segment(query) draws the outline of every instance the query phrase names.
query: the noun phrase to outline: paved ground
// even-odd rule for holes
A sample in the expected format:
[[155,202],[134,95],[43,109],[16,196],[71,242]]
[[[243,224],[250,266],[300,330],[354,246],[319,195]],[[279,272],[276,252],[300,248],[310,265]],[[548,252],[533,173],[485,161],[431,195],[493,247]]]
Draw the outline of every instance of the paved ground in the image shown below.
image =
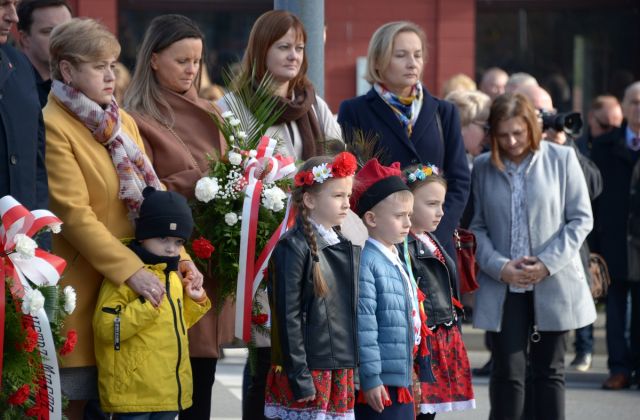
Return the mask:
[[[640,420],[640,390],[635,389],[620,391],[604,391],[600,389],[601,382],[607,377],[606,358],[606,346],[604,342],[603,321],[598,321],[595,333],[596,342],[593,368],[588,373],[567,372],[567,383],[566,406],[567,420],[607,419],[612,420]],[[241,416],[241,396],[242,372],[246,357],[246,349],[225,349],[226,357],[219,362],[212,397],[212,420],[239,420]],[[489,410],[487,378],[474,378],[474,386],[478,408],[473,411],[442,414],[436,418],[453,420],[462,419],[487,419]],[[465,331],[464,337],[468,347],[470,360],[473,367],[479,367],[487,360],[488,354],[483,348],[483,333],[466,326],[462,329]],[[572,360],[574,354],[567,354],[567,364]]]

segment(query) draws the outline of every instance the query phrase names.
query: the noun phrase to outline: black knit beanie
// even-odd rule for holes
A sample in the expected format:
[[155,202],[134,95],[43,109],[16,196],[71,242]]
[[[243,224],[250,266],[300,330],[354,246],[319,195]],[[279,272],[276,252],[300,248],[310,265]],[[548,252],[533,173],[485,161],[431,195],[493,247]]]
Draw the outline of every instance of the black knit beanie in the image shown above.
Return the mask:
[[191,236],[193,228],[193,222],[192,213],[186,199],[181,195],[175,192],[157,190],[152,187],[146,187],[143,191],[143,195],[144,199],[140,208],[139,216],[136,220],[135,236],[137,240],[166,237],[177,237],[186,240]]

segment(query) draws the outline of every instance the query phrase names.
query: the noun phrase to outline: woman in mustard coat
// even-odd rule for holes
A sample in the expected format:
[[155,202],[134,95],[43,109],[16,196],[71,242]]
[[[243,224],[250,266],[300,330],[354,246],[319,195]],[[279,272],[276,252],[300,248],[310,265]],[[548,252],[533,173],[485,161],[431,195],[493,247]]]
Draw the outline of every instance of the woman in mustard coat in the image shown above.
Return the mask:
[[[115,80],[113,68],[120,51],[118,41],[105,27],[90,19],[74,19],[55,29],[51,36],[50,47],[53,86],[44,114],[47,141],[46,162],[49,179],[50,208],[64,223],[61,235],[56,235],[53,245],[53,252],[66,260],[68,264],[61,286],[72,285],[78,292],[77,310],[66,320],[66,328],[77,330],[78,342],[73,353],[63,359],[61,373],[62,391],[70,401],[66,415],[72,420],[82,418],[86,400],[97,400],[97,382],[91,323],[102,279],[109,278],[116,284],[126,283],[136,292],[157,306],[165,294],[164,285],[152,274],[144,269],[142,261],[119,240],[133,235],[133,220],[142,199],[141,191],[148,185],[162,188],[147,158],[136,126],[132,118],[119,109],[113,97]],[[198,272],[190,261],[191,271]]]

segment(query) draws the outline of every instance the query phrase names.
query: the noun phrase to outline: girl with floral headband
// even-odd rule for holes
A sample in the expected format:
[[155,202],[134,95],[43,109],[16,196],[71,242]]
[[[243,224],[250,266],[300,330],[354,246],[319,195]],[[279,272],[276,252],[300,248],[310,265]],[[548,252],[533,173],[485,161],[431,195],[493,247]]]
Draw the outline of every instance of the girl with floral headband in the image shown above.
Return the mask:
[[264,415],[268,418],[292,419],[305,418],[354,419],[354,371],[357,359],[356,313],[358,269],[360,249],[342,236],[338,227],[344,220],[348,210],[356,166],[355,156],[344,151],[335,157],[314,157],[306,161],[296,176],[292,199],[298,214],[296,225],[283,236],[274,249],[269,265],[267,280],[272,319],[271,337],[272,347],[272,365],[267,377]]
[[416,363],[416,375],[414,390],[414,399],[416,406],[416,418],[424,420],[435,418],[436,413],[463,410],[475,408],[475,401],[471,382],[471,373],[467,354],[458,325],[458,311],[462,308],[455,290],[456,264],[433,235],[444,215],[443,206],[448,185],[435,165],[427,164],[408,167],[404,172],[405,180],[414,197],[413,214],[411,218],[412,225],[408,236],[402,247],[403,257],[411,267],[418,290],[422,323],[421,344],[415,349]]

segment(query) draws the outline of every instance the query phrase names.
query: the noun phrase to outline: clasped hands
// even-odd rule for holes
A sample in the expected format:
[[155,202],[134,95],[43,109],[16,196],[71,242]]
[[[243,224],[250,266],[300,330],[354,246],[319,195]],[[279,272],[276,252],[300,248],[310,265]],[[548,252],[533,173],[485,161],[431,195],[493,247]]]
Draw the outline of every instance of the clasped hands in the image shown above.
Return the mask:
[[[158,307],[166,293],[165,285],[152,273],[144,268],[141,268],[132,275],[126,282],[128,286],[141,296],[148,300],[154,307]],[[187,290],[188,293],[194,293],[202,287],[203,281],[203,276],[192,261],[186,260],[180,261],[179,270],[185,279],[189,280],[189,287]]]
[[501,279],[506,283],[517,287],[524,288],[538,283],[550,274],[549,270],[539,258],[534,256],[525,256],[506,263],[501,272]]

